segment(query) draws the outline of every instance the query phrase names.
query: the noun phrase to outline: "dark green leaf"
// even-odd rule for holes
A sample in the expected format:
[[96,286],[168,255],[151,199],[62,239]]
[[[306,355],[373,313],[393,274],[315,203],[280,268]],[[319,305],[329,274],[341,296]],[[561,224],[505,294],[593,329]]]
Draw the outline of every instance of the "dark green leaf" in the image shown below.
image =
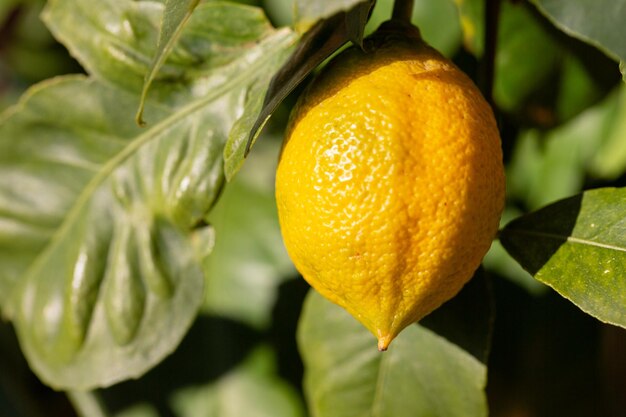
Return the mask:
[[166,0],[165,2],[162,21],[156,53],[150,67],[150,71],[146,73],[142,90],[139,108],[137,112],[136,119],[137,123],[141,125],[145,123],[142,118],[146,97],[151,84],[154,79],[178,40],[184,26],[191,16],[193,11],[199,3],[199,0]]
[[276,74],[271,78],[264,79],[260,82],[269,83],[269,88],[261,87],[253,91],[247,104],[245,113],[233,130],[225,149],[225,170],[228,181],[234,176],[241,166],[245,157],[272,114],[287,96],[319,65],[349,40],[357,40],[361,38],[364,28],[363,9],[370,7],[371,2],[361,2],[348,11],[339,13],[327,19],[320,20],[308,31],[304,34],[295,50]]
[[491,284],[482,268],[479,268],[471,279],[455,297],[445,303],[439,308],[420,321],[421,326],[433,331],[472,355],[486,366],[490,347],[490,340],[494,317],[493,296],[491,289]]
[[311,291],[306,301],[298,333],[298,342],[306,366],[305,391],[310,409],[314,417],[352,417],[373,416],[386,417],[453,416],[474,417],[487,415],[487,407],[484,389],[486,382],[486,367],[478,360],[458,347],[420,325],[409,326],[394,341],[387,352],[377,352],[375,337],[344,310]]
[[532,0],[546,16],[553,21],[555,25],[569,35],[580,39],[597,47],[613,58],[620,61],[626,60],[626,45],[621,29],[626,18],[626,0],[598,0],[592,3],[587,0]]
[[604,322],[626,327],[626,283],[623,266],[626,262],[626,188],[604,188],[590,191],[558,202],[515,220],[508,224],[501,233],[500,240],[508,252],[539,281],[549,285],[584,311]]
[[[491,248],[483,260],[483,264],[486,270],[497,274],[512,281],[532,294],[537,295],[547,292],[547,287],[537,281],[512,258],[505,250],[499,241],[495,240],[492,244]],[[502,215],[500,223],[501,228],[510,221],[522,214],[519,209],[506,206]]]

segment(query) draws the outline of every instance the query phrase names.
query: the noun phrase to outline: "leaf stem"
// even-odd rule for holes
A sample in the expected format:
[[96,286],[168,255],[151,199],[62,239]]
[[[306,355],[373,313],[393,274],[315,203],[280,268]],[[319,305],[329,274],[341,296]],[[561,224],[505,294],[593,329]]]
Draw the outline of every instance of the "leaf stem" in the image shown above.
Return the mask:
[[100,397],[93,391],[76,391],[72,390],[66,392],[69,399],[79,416],[84,417],[110,417],[110,415],[106,409]]
[[412,11],[413,13],[414,0],[395,0],[392,15],[392,20],[398,20],[403,21],[407,23],[411,23]]
[[500,9],[500,0],[486,0],[485,9],[485,20],[484,43],[485,47],[480,70],[479,82],[483,94],[489,103],[493,106],[493,84],[495,72],[495,60],[497,44],[498,28],[498,24]]

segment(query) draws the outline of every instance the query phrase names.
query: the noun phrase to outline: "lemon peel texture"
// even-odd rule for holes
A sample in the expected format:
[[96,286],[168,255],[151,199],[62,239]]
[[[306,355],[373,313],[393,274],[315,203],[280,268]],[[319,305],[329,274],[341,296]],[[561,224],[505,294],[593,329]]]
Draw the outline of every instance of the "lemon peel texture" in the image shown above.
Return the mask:
[[385,350],[402,329],[425,316],[456,294],[473,275],[495,236],[504,202],[505,182],[499,133],[491,109],[471,80],[452,63],[415,37],[381,39],[380,35],[366,42],[367,52],[354,47],[346,50],[331,61],[305,90],[292,113],[277,170],[276,195],[280,224],[286,248],[299,272],[321,294],[347,310],[377,337],[379,350]]

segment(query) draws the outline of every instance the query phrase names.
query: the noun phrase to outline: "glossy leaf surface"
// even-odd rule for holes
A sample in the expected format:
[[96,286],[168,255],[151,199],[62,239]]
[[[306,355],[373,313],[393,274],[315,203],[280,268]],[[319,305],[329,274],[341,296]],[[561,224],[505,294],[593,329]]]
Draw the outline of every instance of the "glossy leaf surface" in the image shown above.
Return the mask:
[[547,16],[562,30],[568,34],[598,47],[614,59],[622,61],[626,61],[626,46],[620,29],[626,19],[626,0],[599,0],[592,2],[585,0],[534,0],[541,11]]
[[584,311],[604,322],[626,327],[626,283],[623,266],[626,262],[626,216],[626,191],[622,188],[605,188],[590,191],[555,203],[517,219],[508,224],[501,233],[500,240],[509,253],[538,280],[549,285]]
[[136,120],[140,126],[144,124],[142,113],[148,91],[154,79],[171,51],[174,47],[186,22],[188,21],[200,0],[187,0],[183,1],[177,0],[167,0],[164,4],[164,8],[157,48],[150,69],[146,74],[141,96],[140,106],[136,116]]
[[[276,59],[294,41],[290,30],[273,31],[258,9],[211,2],[196,9],[201,20],[191,19],[180,37],[181,48],[173,50],[169,75],[155,82],[145,110],[159,122],[142,131],[131,121],[141,86],[139,74],[146,69],[145,51],[152,49],[162,4],[149,2],[103,2],[97,9],[81,0],[60,0],[51,2],[45,18],[97,79],[79,77],[59,79],[33,89],[2,123],[1,221],[9,226],[0,231],[4,266],[0,283],[13,303],[7,313],[13,315],[23,348],[33,368],[43,380],[55,387],[82,389],[106,385],[142,374],[175,348],[193,320],[202,301],[203,278],[201,263],[212,249],[213,231],[203,222],[221,189],[223,178],[223,146],[235,122],[243,112],[256,76],[265,77],[274,70]],[[224,15],[221,25],[213,25],[214,19]],[[77,21],[66,25],[69,16]]]

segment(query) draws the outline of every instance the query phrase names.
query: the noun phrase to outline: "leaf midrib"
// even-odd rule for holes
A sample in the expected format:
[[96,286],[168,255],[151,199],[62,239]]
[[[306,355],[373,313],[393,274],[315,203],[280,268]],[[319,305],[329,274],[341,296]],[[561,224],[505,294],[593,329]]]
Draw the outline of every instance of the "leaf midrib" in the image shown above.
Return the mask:
[[529,236],[545,238],[555,240],[564,241],[568,243],[587,245],[600,248],[618,251],[622,252],[626,252],[626,247],[621,247],[609,244],[602,243],[594,241],[587,239],[578,238],[570,235],[567,236],[554,233],[550,233],[531,230],[517,229],[509,229],[507,233],[514,233]]

